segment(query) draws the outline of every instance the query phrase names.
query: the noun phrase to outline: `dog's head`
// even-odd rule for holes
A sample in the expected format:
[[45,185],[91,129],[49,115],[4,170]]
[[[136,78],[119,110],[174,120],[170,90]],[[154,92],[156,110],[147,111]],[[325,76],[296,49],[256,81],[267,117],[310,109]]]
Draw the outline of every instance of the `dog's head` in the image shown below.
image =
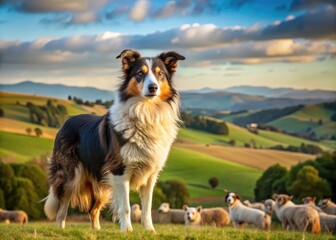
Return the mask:
[[120,100],[125,101],[131,97],[138,96],[149,99],[155,99],[159,98],[163,101],[169,101],[176,93],[173,87],[172,77],[176,71],[179,60],[183,60],[186,58],[175,51],[165,52],[155,57],[142,57],[141,54],[134,50],[126,49],[116,58],[121,58],[123,75],[123,81],[119,89]]
[[185,206],[184,204],[183,209],[185,212],[185,220],[191,223],[196,221],[200,216],[201,211],[202,213],[202,206],[198,206],[197,208],[193,207],[188,207],[186,204]]
[[141,210],[140,207],[140,205],[138,204],[133,204],[131,208],[132,212]]
[[223,190],[226,192],[225,201],[226,202],[231,206],[232,205],[237,201],[239,201],[241,199],[240,195],[232,192],[230,192],[226,190]]
[[272,196],[275,201],[276,204],[280,207],[284,205],[288,202],[292,200],[293,196],[290,196],[286,194],[273,194],[273,196]]
[[161,213],[165,213],[169,212],[170,208],[170,207],[169,203],[162,203],[158,209],[159,212]]

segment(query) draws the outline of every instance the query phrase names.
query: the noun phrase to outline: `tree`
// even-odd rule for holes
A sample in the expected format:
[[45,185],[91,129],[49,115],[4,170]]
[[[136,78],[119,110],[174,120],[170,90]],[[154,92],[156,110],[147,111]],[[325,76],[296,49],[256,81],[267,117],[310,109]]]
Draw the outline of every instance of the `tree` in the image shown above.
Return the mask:
[[27,130],[26,131],[29,136],[32,132],[32,129],[29,127],[25,129]]
[[210,178],[208,182],[209,182],[210,185],[213,189],[217,187],[219,183],[219,181],[217,177],[214,177]]
[[71,95],[68,95],[68,100],[72,100],[72,99]]
[[231,146],[235,146],[236,145],[236,141],[232,139],[228,142]]
[[158,187],[161,188],[167,199],[167,200],[170,204],[171,208],[181,208],[184,204],[188,203],[189,197],[189,193],[185,183],[182,182],[177,180],[167,180],[169,181],[162,182],[158,181]]
[[1,107],[0,109],[0,117],[4,117],[5,114],[3,109]]
[[259,179],[257,180],[255,190],[254,188],[255,200],[257,201],[266,200],[264,199],[270,198],[274,192],[273,191],[272,186],[276,180],[277,180],[283,177],[287,174],[287,169],[278,164],[274,164],[276,165],[271,166],[267,169],[265,171]]
[[315,196],[318,198],[322,198],[330,195],[331,193],[331,188],[329,184],[326,180],[319,177],[319,174],[317,169],[312,166],[307,165],[300,169],[300,171],[298,172],[296,180],[289,186],[288,187],[289,192],[293,194],[296,199],[302,199],[303,197],[310,196]]
[[41,129],[39,128],[35,128],[34,130],[37,137],[40,137],[43,133]]

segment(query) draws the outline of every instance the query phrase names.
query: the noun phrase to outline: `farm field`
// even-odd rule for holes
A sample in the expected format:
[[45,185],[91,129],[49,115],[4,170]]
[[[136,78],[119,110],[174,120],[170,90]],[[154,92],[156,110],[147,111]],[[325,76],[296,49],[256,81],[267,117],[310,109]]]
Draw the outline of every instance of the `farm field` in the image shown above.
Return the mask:
[[316,156],[302,153],[296,153],[266,149],[256,149],[236,147],[232,147],[217,145],[209,145],[189,143],[178,143],[174,145],[176,146],[212,156],[218,158],[223,159],[227,159],[228,161],[258,169],[265,170],[270,166],[278,163],[288,168],[293,165],[307,160],[312,160],[316,158]]
[[315,235],[307,233],[293,232],[288,232],[277,229],[268,232],[264,232],[253,229],[247,228],[242,231],[229,226],[224,228],[207,227],[197,228],[188,228],[182,225],[155,225],[157,235],[147,231],[139,224],[133,224],[134,231],[129,233],[121,233],[117,224],[115,224],[106,222],[102,223],[102,228],[98,231],[91,230],[90,222],[80,223],[68,222],[65,229],[57,229],[55,222],[31,222],[24,226],[16,224],[4,225],[6,224],[0,224],[0,234],[2,240],[19,239],[48,239],[52,240],[61,239],[119,239],[163,239],[167,240],[176,239],[178,240],[193,239],[211,240],[216,239],[228,239],[243,240],[247,239],[252,240],[261,240],[265,239],[269,240],[290,239],[323,240],[336,239],[333,236],[325,234]]

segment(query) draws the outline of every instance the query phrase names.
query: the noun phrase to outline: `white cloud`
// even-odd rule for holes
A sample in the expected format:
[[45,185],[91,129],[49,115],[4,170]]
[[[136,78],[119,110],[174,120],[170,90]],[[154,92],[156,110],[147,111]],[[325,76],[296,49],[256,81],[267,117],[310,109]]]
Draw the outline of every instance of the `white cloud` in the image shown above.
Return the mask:
[[143,21],[147,14],[148,14],[149,6],[149,1],[145,0],[137,0],[137,1],[134,5],[129,14],[129,18],[133,20],[134,21]]

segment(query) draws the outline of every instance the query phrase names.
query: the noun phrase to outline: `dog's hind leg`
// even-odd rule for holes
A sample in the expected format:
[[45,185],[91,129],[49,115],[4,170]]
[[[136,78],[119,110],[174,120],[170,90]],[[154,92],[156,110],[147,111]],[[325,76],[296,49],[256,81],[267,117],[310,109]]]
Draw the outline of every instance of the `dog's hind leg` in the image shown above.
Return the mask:
[[155,232],[154,226],[153,225],[151,213],[152,203],[153,191],[157,177],[155,174],[148,179],[147,185],[141,187],[140,190],[140,195],[142,208],[141,221],[145,229],[148,230]]
[[56,220],[58,224],[58,227],[64,229],[65,227],[65,222],[69,205],[70,201],[70,198],[65,196],[64,195],[60,201],[59,209],[58,210]]
[[100,223],[99,219],[100,213],[102,206],[102,205],[101,201],[96,199],[94,204],[92,208],[89,213],[90,219],[92,226],[93,229],[99,230],[101,227],[100,228]]

